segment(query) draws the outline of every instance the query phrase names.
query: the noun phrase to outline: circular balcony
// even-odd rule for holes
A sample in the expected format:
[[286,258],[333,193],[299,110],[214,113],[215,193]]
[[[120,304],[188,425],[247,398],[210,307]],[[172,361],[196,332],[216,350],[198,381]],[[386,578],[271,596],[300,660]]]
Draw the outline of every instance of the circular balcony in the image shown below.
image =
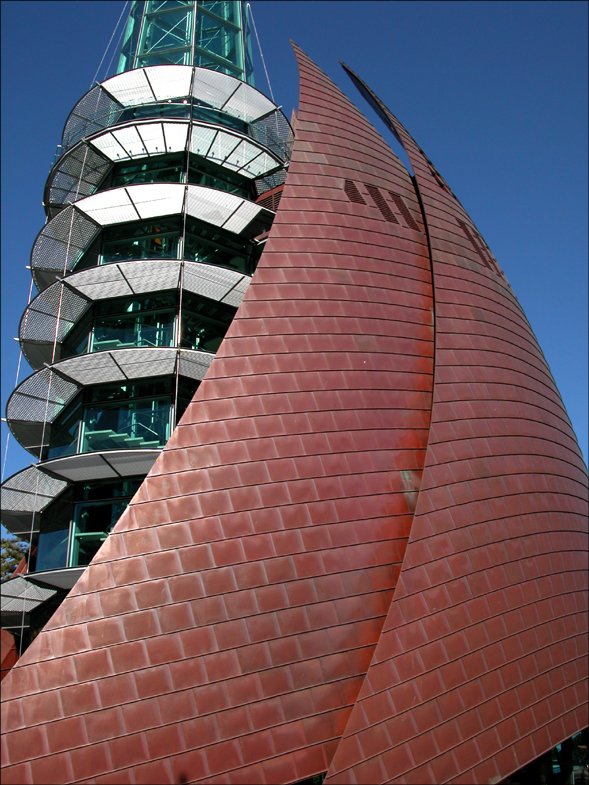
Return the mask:
[[36,370],[47,364],[62,359],[62,344],[95,304],[107,300],[173,290],[181,290],[237,309],[252,278],[235,271],[206,264],[171,260],[148,260],[115,263],[73,273],[64,280],[51,285],[32,300],[22,317],[19,330],[19,338],[23,353],[32,368]]
[[[13,392],[7,404],[7,422],[14,436],[23,447],[37,457],[51,445],[53,425],[59,416],[85,387],[113,383],[129,384],[139,380],[177,375],[195,381],[203,379],[214,356],[210,353],[184,349],[148,348],[133,348],[99,352],[69,358],[36,372],[24,380]],[[69,452],[83,453],[98,452],[114,449],[154,449],[158,452],[163,447],[161,434],[156,432],[150,437],[147,428],[139,435],[133,430],[110,425],[104,426],[98,424],[87,428],[84,435],[84,446],[78,450],[75,445],[79,435],[72,436]]]
[[49,175],[45,189],[44,204],[49,217],[53,217],[67,204],[93,194],[108,175],[115,164],[148,159],[166,154],[187,153],[248,180],[267,177],[282,168],[286,162],[262,144],[238,132],[216,125],[184,120],[169,120],[157,122],[145,120],[116,126],[80,141],[58,160]]
[[283,160],[288,160],[293,137],[292,129],[285,116],[275,104],[258,90],[234,77],[199,67],[172,65],[160,65],[123,72],[95,86],[79,100],[67,119],[62,136],[62,146],[65,151],[82,139],[108,127],[137,118],[190,118],[236,128],[262,143]]
[[240,196],[204,186],[177,184],[142,184],[119,188],[115,188],[86,197],[62,210],[46,224],[37,237],[31,253],[31,266],[34,282],[40,291],[71,272],[104,228],[132,222],[151,221],[169,216],[188,216],[231,235],[239,236],[240,240],[251,241],[268,231],[275,213]]

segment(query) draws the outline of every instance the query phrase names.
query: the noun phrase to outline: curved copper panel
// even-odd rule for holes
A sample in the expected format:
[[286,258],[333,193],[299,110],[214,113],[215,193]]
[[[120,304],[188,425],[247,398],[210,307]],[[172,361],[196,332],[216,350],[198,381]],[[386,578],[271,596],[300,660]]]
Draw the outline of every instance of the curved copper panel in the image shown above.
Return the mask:
[[432,252],[436,314],[435,384],[430,439],[412,530],[394,597],[368,673],[325,782],[496,783],[585,726],[587,721],[587,672],[586,471],[567,415],[531,328],[489,249],[450,189],[402,125],[358,77],[350,72],[353,80],[405,147],[413,169],[423,205]]
[[81,580],[5,681],[3,725],[7,733],[4,782],[179,782],[294,782],[327,769],[365,674],[389,606],[410,530],[429,431],[433,366],[433,330],[431,268],[417,200],[408,173],[369,124],[326,77],[300,52],[301,98],[292,163],[267,248],[230,331],[188,411],[129,508]]

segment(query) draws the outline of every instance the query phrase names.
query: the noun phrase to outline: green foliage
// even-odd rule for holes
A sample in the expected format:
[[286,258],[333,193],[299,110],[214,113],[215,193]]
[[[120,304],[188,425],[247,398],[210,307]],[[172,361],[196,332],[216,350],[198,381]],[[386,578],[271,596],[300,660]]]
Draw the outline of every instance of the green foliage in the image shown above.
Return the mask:
[[28,548],[27,544],[14,537],[2,537],[0,543],[1,543],[0,564],[0,583],[11,577],[22,558],[27,552]]

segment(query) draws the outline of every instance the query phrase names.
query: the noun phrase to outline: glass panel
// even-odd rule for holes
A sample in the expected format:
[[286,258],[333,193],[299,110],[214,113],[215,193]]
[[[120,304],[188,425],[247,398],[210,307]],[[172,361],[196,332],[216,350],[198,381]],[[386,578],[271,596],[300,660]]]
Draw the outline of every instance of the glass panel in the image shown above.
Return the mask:
[[97,319],[93,332],[91,351],[100,351],[119,348],[142,347],[163,347],[172,346],[174,342],[174,326],[175,312],[162,312],[150,314],[122,317],[112,317]]
[[59,359],[64,359],[72,356],[86,353],[89,349],[89,336],[91,329],[92,322],[87,313],[82,321],[72,329],[63,342]]
[[223,58],[239,70],[241,64],[237,62],[237,40],[240,32],[232,25],[228,25],[219,19],[208,14],[200,5],[197,16],[196,31],[196,48],[203,49],[205,54],[214,55]]
[[143,479],[142,477],[132,477],[114,481],[109,480],[105,481],[93,481],[80,484],[76,486],[76,501],[95,501],[107,499],[109,500],[120,497],[130,499],[135,493],[141,484]]
[[148,9],[151,14],[159,11],[164,11],[184,6],[192,6],[194,0],[149,0],[149,7]]
[[238,3],[232,2],[232,0],[201,0],[198,4],[198,10],[202,9],[214,14],[221,19],[228,21],[234,24],[238,24]]
[[190,65],[190,50],[179,49],[172,51],[161,52],[148,56],[143,56],[138,58],[137,67],[145,67],[168,64],[175,65]]
[[88,503],[83,503],[75,505],[74,520],[74,528],[72,540],[72,552],[70,557],[69,566],[85,566],[89,563],[107,537],[113,527],[128,505],[128,499],[121,499],[102,502]]
[[188,177],[189,183],[211,187],[241,196],[253,200],[252,186],[248,180],[235,174],[219,165],[215,165],[198,157],[191,155],[189,164]]
[[39,571],[62,568],[67,566],[67,553],[69,534],[69,525],[68,527],[53,531],[40,533],[38,540],[35,571]]
[[238,131],[244,134],[248,133],[248,124],[238,118],[234,117],[219,110],[209,106],[195,99],[192,111],[192,115],[194,119],[218,124]]
[[55,422],[51,425],[49,446],[43,453],[43,459],[51,459],[73,454],[77,451],[81,412],[81,400],[79,399],[74,404],[67,407],[63,413],[56,418]]
[[87,389],[85,395],[85,403],[94,403],[105,401],[129,400],[130,398],[153,397],[171,393],[172,385],[170,379],[166,378],[157,378],[153,380],[143,381],[132,383],[120,383],[118,382],[95,386]]
[[213,352],[217,350],[230,324],[235,313],[234,309],[223,304],[215,303],[206,299],[187,294],[185,304],[182,313],[182,338],[181,343],[183,347]]
[[72,551],[69,561],[69,566],[85,565],[90,561],[124,510],[142,482],[142,476],[115,481],[85,483],[76,487],[76,497],[79,501],[74,506],[74,524],[72,542]]
[[139,53],[141,57],[166,50],[182,48],[190,49],[193,10],[191,6],[186,6],[169,9],[161,13],[146,13],[144,23]]
[[141,22],[143,3],[135,0],[132,4],[124,34],[121,52],[116,72],[117,74],[133,68],[133,64]]
[[185,118],[190,116],[190,106],[187,98],[185,101],[174,103],[147,104],[128,108],[121,114],[120,122],[129,121],[136,119],[153,119],[162,117],[181,118]]
[[240,78],[242,72],[237,68],[232,65],[221,60],[216,59],[203,50],[196,50],[195,55],[195,65],[232,76],[236,78]]
[[140,162],[115,164],[110,180],[103,184],[98,190],[103,190],[132,184],[149,183],[176,183],[183,182],[183,178],[185,167],[183,156],[175,156],[172,158],[150,159]]
[[84,410],[84,425],[81,452],[111,449],[154,448],[163,447],[170,434],[170,412],[171,406],[170,397],[153,400],[130,401],[116,405],[87,406]]
[[249,274],[254,270],[261,251],[252,245],[238,239],[228,233],[223,232],[193,219],[188,219],[186,227],[186,234],[184,248],[184,259],[223,266]]
[[105,229],[103,233],[102,252],[100,258],[100,264],[139,259],[155,258],[159,259],[166,258],[173,259],[177,258],[180,233],[180,219],[173,220],[164,219],[160,221],[148,224],[142,223],[126,224]]
[[[142,66],[170,63],[197,65],[228,73],[253,84],[253,72],[251,59],[249,25],[245,24],[245,35],[242,36],[242,18],[241,3],[234,0],[199,0],[197,4],[192,0],[149,0],[145,3],[133,2],[124,35],[117,73]],[[196,25],[193,19],[196,5]],[[190,59],[194,48],[194,62]]]

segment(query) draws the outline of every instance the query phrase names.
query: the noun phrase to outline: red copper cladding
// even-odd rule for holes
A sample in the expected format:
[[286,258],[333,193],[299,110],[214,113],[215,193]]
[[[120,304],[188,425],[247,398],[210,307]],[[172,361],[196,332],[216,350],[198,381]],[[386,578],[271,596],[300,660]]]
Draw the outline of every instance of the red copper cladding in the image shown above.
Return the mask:
[[2,681],[14,665],[18,659],[18,655],[14,635],[9,631],[5,629],[0,629],[0,681]]
[[397,587],[371,665],[325,783],[371,782],[436,783],[456,782],[475,783],[497,782],[587,725],[587,669],[586,474],[573,431],[541,351],[517,301],[482,238],[449,188],[402,125],[353,73],[351,77],[401,141],[411,161],[423,205],[432,251],[436,313],[435,381],[431,431],[422,482],[410,538]]
[[268,246],[236,318],[192,404],[127,511],[77,585],[5,681],[3,725],[6,732],[3,782],[179,782],[295,782],[327,769],[372,658],[404,554],[420,482],[430,420],[433,367],[433,328],[431,266],[418,203],[409,175],[367,121],[308,59],[300,54],[301,97],[292,162]]

